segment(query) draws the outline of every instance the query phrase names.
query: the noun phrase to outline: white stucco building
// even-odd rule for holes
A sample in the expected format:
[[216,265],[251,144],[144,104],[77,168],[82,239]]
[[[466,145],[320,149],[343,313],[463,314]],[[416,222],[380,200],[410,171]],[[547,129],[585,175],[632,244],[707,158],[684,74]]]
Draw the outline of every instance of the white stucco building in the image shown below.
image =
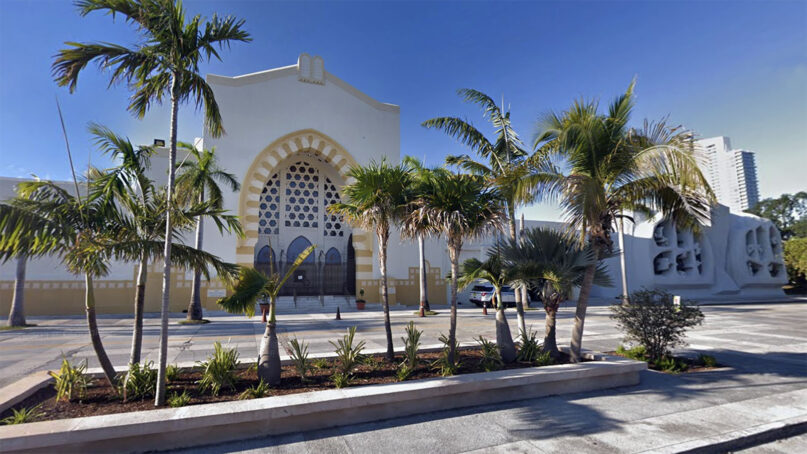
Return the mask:
[[[222,114],[226,134],[218,138],[203,137],[204,148],[215,148],[221,165],[237,177],[243,186],[239,193],[224,192],[224,208],[240,217],[246,236],[220,235],[210,222],[205,227],[205,249],[225,260],[247,266],[281,269],[310,243],[318,247],[283,293],[304,298],[326,296],[318,301],[341,300],[363,288],[370,303],[379,301],[379,274],[374,234],[351,227],[326,211],[327,206],[339,200],[342,186],[350,182],[346,174],[351,167],[385,159],[396,164],[400,159],[400,107],[375,100],[329,72],[321,58],[302,54],[295,65],[234,77],[207,75]],[[740,298],[782,294],[780,286],[786,282],[779,235],[769,221],[748,215],[730,214],[725,207],[717,207],[713,225],[697,237],[655,220],[642,221],[627,239],[629,285],[633,289],[656,286],[703,299],[725,296]],[[29,314],[82,314],[83,281],[67,274],[56,259],[30,261],[26,287]],[[416,305],[418,301],[418,250],[415,242],[402,241],[395,231],[390,239],[388,271],[391,303]],[[100,313],[129,313],[134,292],[135,264],[117,263],[107,278],[96,281]],[[430,301],[438,304],[447,302],[448,254],[444,239],[428,239],[426,247]],[[176,311],[186,308],[190,295],[190,273],[175,273],[170,308]],[[14,275],[14,263],[0,264],[0,311],[8,311]],[[160,264],[151,264],[147,288],[146,311],[159,310]],[[215,301],[226,292],[219,282],[203,283],[204,308],[216,309]],[[465,243],[461,260],[471,257],[483,258],[494,238]],[[162,149],[152,161],[152,178],[165,182],[166,150]],[[0,199],[10,198],[19,180],[0,177]],[[611,298],[619,293],[619,288],[595,289],[594,295]],[[616,259],[608,263],[615,282],[619,282],[619,265]],[[540,225],[562,229],[559,223],[527,221],[528,228]],[[290,297],[280,304],[295,304]]]

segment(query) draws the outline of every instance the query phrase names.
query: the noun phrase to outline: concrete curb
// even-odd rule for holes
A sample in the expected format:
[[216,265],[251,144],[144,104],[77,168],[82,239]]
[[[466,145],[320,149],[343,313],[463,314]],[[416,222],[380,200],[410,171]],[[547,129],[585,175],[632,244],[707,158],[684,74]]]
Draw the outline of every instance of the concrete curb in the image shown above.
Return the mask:
[[807,433],[807,414],[753,427],[729,432],[718,435],[671,446],[653,452],[663,452],[687,454],[715,454],[735,451],[786,438]]
[[646,369],[646,363],[615,357],[588,355],[600,361],[463,375],[407,382],[320,391],[244,401],[236,401],[118,414],[32,423],[16,426],[0,426],[0,452],[134,452],[195,446],[241,439],[319,429],[450,409],[545,396],[603,389],[638,384],[641,371]]

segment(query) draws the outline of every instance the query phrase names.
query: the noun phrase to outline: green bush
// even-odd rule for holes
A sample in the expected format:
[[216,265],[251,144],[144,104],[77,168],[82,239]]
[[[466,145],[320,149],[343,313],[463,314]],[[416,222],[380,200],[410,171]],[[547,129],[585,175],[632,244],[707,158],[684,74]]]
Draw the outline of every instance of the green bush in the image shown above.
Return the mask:
[[377,359],[373,356],[369,355],[361,355],[360,362],[365,365],[369,367],[370,369],[374,371],[378,370],[381,366],[382,362]]
[[206,392],[210,390],[213,396],[217,396],[222,388],[227,387],[231,389],[235,389],[235,371],[239,363],[238,359],[239,355],[236,349],[223,348],[220,342],[215,342],[213,355],[208,356],[207,360],[198,363],[203,370],[201,380],[198,381],[199,387],[202,392]]
[[716,358],[713,356],[705,354],[700,354],[697,359],[697,363],[705,367],[712,368],[717,367],[718,364]]
[[399,365],[396,371],[396,376],[399,381],[405,381],[411,374],[415,370],[411,368],[404,362]]
[[336,388],[341,388],[345,387],[349,385],[351,380],[351,375],[340,372],[336,372],[329,378],[334,384]]
[[486,371],[491,371],[500,369],[502,367],[503,363],[500,353],[496,344],[486,339],[480,335],[476,340],[479,344],[481,348],[481,352],[482,356],[479,365]]
[[627,349],[622,345],[618,345],[616,352],[617,354],[631,359],[642,361],[647,361],[648,357],[644,346],[640,345]]
[[786,270],[790,283],[797,286],[804,286],[807,282],[807,238],[800,238],[791,238],[784,242],[783,247],[783,257],[786,266]]
[[678,307],[673,302],[673,295],[663,290],[642,290],[631,293],[628,304],[618,304],[611,307],[612,313],[611,317],[617,321],[617,327],[623,331],[627,340],[634,341],[645,347],[648,359],[657,362],[668,356],[671,348],[684,344],[685,330],[702,323],[704,316],[698,307],[688,302],[684,302]]
[[309,353],[308,344],[305,342],[300,342],[295,338],[289,342],[290,348],[288,352],[293,365],[300,376],[302,382],[307,382],[307,375],[312,367],[309,361]]
[[416,329],[414,322],[410,321],[406,328],[405,327],[406,336],[401,338],[404,344],[404,361],[401,365],[405,365],[407,369],[414,370],[417,366],[419,362],[418,355],[418,350],[420,346],[420,339],[423,333],[423,331]]
[[538,333],[530,328],[528,333],[522,332],[520,346],[516,359],[521,362],[534,363],[541,354],[542,346],[538,339]]
[[172,393],[167,400],[167,404],[171,407],[182,407],[187,405],[190,403],[191,397],[185,389],[181,394],[176,393]]
[[260,380],[257,386],[252,386],[240,394],[239,399],[243,400],[261,398],[266,397],[270,395],[270,389],[269,385],[265,384],[263,380]]
[[313,361],[313,367],[320,370],[327,369],[331,368],[331,364],[327,359],[323,358],[320,358]]
[[86,395],[86,389],[91,379],[85,375],[87,365],[86,361],[76,366],[72,366],[64,356],[59,372],[48,372],[55,379],[56,400],[60,400],[65,399],[69,401],[76,397],[80,399]]
[[351,375],[358,364],[362,350],[364,349],[365,341],[358,342],[354,345],[355,340],[356,326],[348,328],[348,333],[340,340],[336,343],[329,341],[335,347],[335,351],[339,364],[339,371],[344,375]]
[[654,362],[655,367],[660,370],[671,373],[676,373],[685,371],[688,367],[686,363],[678,359],[673,357],[666,356]]
[[167,365],[166,368],[165,376],[168,383],[175,381],[179,376],[180,371],[179,367],[175,364],[173,365]]
[[33,422],[45,415],[45,413],[41,411],[42,403],[29,408],[25,407],[18,409],[12,409],[12,415],[1,420],[0,423],[7,425],[13,425]]
[[449,361],[450,343],[448,337],[442,333],[439,339],[443,344],[443,346],[440,357],[431,363],[431,368],[438,371],[441,375],[445,377],[453,375],[459,370],[460,362],[458,359],[459,353],[457,349],[458,345],[456,338],[454,342],[455,351],[457,351],[453,363]]
[[539,367],[544,366],[553,365],[555,362],[554,358],[551,355],[549,351],[542,351],[533,359],[532,364]]
[[122,386],[124,394],[127,400],[132,399],[143,399],[154,395],[156,389],[157,379],[157,370],[152,367],[154,363],[150,361],[141,365],[138,363],[130,364],[128,372]]

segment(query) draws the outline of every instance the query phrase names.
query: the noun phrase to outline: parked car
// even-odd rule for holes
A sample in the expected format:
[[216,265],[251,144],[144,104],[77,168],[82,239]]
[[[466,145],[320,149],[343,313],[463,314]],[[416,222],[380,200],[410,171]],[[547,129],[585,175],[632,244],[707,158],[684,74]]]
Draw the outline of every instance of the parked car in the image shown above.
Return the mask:
[[[495,292],[494,287],[490,285],[483,285],[474,285],[470,292],[469,301],[479,307],[483,307],[486,302],[489,308],[493,308],[495,306],[491,302]],[[506,286],[502,288],[502,300],[506,307],[515,307],[515,291],[510,287]]]
[[[469,301],[477,306],[481,308],[486,303],[489,308],[493,308],[494,306],[491,301],[495,292],[493,286],[486,284],[477,284],[472,287],[469,296]],[[506,307],[515,307],[515,290],[508,286],[504,286],[502,289],[502,300]],[[527,291],[531,302],[540,300],[537,294],[534,290],[531,289]]]

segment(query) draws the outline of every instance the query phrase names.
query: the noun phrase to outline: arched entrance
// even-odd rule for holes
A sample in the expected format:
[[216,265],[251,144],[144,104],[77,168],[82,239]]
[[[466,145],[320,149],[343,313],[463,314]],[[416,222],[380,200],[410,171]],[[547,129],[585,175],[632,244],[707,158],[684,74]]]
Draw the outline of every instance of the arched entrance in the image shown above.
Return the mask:
[[297,269],[281,290],[280,295],[340,295],[346,292],[348,245],[351,231],[339,216],[328,213],[327,209],[329,205],[340,202],[339,188],[341,184],[341,177],[329,164],[313,153],[304,151],[290,157],[277,166],[277,170],[268,178],[261,192],[259,208],[258,239],[256,246],[255,267],[266,267],[265,263],[273,263],[272,250],[280,250],[279,272],[284,273],[305,249],[313,244],[318,248]]
[[[350,227],[327,216],[324,210],[327,200],[338,201],[340,188],[349,181],[348,170],[358,164],[347,151],[331,138],[315,130],[307,129],[288,134],[274,141],[257,155],[244,176],[239,204],[239,214],[245,229],[245,236],[237,241],[236,260],[240,266],[258,266],[257,258],[264,246],[270,246],[275,258],[276,271],[282,271],[290,242],[301,235],[317,246],[314,259],[317,267],[325,267],[325,255],[333,246],[338,250],[343,264],[343,286],[336,294],[355,294],[357,282],[372,279],[373,240],[371,235],[359,229]],[[313,286],[324,292],[324,281],[320,279],[320,284]],[[296,162],[303,162],[292,172],[287,172]],[[329,292],[335,290],[336,284],[328,285]],[[309,166],[315,169],[315,173],[309,173]],[[320,276],[325,270],[317,268]]]

